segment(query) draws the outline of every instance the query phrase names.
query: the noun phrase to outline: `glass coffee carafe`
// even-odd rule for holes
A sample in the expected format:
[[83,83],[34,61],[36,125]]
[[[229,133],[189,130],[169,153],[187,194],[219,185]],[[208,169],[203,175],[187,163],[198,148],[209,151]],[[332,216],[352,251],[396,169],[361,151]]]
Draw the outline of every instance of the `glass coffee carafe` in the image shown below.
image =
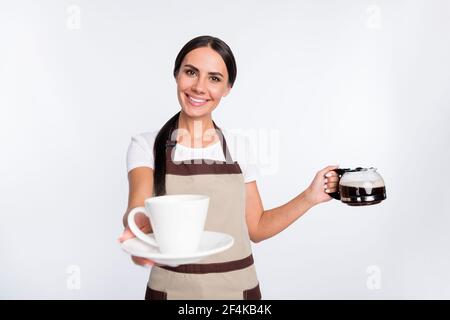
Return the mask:
[[384,181],[380,174],[376,171],[377,169],[372,167],[366,168],[357,167],[356,169],[340,168],[333,170],[338,174],[339,182],[338,191],[328,194],[332,197],[343,202],[344,203],[351,206],[361,206],[377,204],[386,199],[386,190]]

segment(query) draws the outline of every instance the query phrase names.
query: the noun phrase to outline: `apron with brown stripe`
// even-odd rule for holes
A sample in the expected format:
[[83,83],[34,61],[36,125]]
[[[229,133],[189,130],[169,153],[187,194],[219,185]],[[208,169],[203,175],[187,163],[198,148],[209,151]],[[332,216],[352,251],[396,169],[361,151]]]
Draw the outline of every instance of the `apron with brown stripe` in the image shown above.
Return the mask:
[[225,161],[221,161],[206,159],[200,159],[172,162],[172,154],[176,145],[176,141],[168,141],[166,149],[166,191],[168,195],[175,194],[202,194],[210,197],[208,212],[205,230],[230,234],[234,239],[234,245],[228,250],[208,257],[194,264],[187,264],[176,267],[156,266],[152,268],[147,286],[145,299],[262,299],[253,260],[250,241],[245,216],[245,184],[241,169],[238,163],[232,161],[223,133],[214,123],[225,157]]

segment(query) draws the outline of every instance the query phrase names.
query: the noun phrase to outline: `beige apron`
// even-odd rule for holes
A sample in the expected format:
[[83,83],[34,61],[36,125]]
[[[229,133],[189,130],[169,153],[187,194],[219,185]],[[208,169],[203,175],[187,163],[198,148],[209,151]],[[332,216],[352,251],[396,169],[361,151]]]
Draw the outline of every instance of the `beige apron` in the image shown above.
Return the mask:
[[166,188],[167,194],[202,194],[210,196],[210,200],[205,230],[227,233],[234,237],[234,245],[226,251],[205,258],[198,263],[181,265],[177,267],[159,266],[154,266],[151,271],[144,299],[262,299],[253,260],[250,241],[245,216],[245,182],[239,164],[232,161],[224,136],[221,130],[213,123],[219,135],[226,161],[221,161],[201,159],[176,162],[172,162],[172,153],[176,145],[176,141],[169,141],[166,145]]

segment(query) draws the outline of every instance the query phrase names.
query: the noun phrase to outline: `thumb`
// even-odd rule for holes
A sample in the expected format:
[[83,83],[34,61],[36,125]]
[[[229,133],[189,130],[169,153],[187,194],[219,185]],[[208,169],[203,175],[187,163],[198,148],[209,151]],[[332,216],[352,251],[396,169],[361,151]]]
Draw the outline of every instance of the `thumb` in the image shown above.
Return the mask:
[[332,169],[336,169],[340,166],[338,165],[331,165],[329,166],[328,166],[321,170],[320,173],[323,175],[329,171],[334,170]]

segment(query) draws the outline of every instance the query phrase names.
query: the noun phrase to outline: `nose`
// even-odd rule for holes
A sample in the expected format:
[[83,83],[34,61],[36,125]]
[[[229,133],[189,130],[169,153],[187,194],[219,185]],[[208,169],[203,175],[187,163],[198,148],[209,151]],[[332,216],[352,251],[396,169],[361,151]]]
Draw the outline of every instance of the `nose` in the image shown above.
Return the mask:
[[206,90],[205,79],[203,79],[200,77],[198,77],[196,82],[193,84],[192,89],[195,92],[199,94],[202,94],[206,92]]

